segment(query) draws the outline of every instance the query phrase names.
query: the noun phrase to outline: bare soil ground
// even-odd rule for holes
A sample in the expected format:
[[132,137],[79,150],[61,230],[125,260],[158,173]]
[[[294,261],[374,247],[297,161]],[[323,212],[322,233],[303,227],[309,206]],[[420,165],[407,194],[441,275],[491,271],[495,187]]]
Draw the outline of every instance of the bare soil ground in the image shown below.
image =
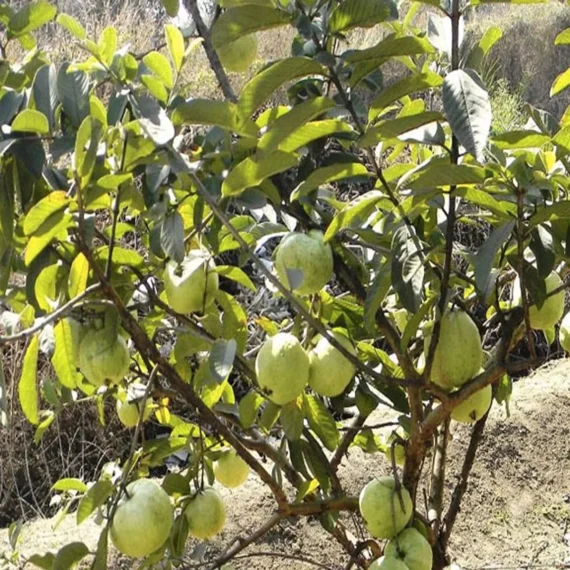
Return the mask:
[[[570,360],[561,360],[516,383],[510,407],[511,416],[507,418],[504,408],[494,406],[455,531],[451,549],[455,561],[462,569],[499,568],[553,568],[570,567],[570,533],[567,529],[570,518]],[[233,562],[234,570],[304,570],[318,567],[339,570],[345,567],[348,559],[317,521],[286,521],[244,552],[249,557]],[[272,512],[273,502],[260,483],[252,477],[246,485],[234,491],[223,490],[228,510],[228,524],[222,535],[199,552],[209,558],[237,536],[246,536],[263,524]],[[26,524],[20,551],[25,555],[53,550],[70,541],[83,541],[94,550],[99,530],[91,520],[77,528],[73,517],[68,517],[54,532],[52,520],[39,520]],[[356,494],[371,477],[387,471],[384,457],[367,455],[355,448],[342,467],[342,479],[349,493]],[[468,441],[469,429],[458,425],[453,435],[451,455],[460,457]],[[453,489],[459,462],[452,462],[447,479],[448,492]],[[114,557],[110,566],[116,569],[133,567],[131,562]],[[6,531],[0,531],[0,553],[8,548]],[[353,525],[353,532],[358,535],[362,530]],[[196,545],[189,543],[189,556]],[[291,555],[296,559],[283,559],[282,555]],[[313,562],[302,561],[305,557]]]

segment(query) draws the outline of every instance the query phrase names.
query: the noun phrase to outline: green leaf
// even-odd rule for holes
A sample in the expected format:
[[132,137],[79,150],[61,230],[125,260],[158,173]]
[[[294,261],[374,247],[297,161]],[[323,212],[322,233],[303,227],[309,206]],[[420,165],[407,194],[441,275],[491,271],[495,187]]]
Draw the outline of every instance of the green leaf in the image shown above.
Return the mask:
[[385,198],[384,193],[374,190],[365,193],[359,196],[344,206],[344,208],[337,213],[329,225],[324,236],[324,242],[328,241],[343,229],[353,226],[360,227],[374,209],[377,203]]
[[69,321],[64,319],[56,324],[54,328],[55,348],[51,361],[57,376],[62,385],[69,389],[75,389],[82,376],[78,371],[78,362],[76,362],[78,335],[75,334]]
[[317,169],[312,172],[294,191],[291,196],[292,201],[309,194],[320,186],[331,183],[358,176],[372,177],[372,175],[363,164],[355,162],[350,163],[339,163]]
[[79,479],[75,478],[64,478],[59,480],[52,486],[52,490],[57,491],[77,491],[81,493],[85,493],[88,489],[87,485]]
[[362,147],[372,146],[388,139],[392,139],[419,127],[433,122],[442,120],[443,118],[441,114],[437,112],[431,112],[421,112],[416,114],[403,116],[393,119],[389,119],[378,122],[374,127],[370,127],[359,141],[359,145]]
[[90,570],[107,570],[108,546],[108,538],[109,528],[105,527],[101,533],[98,541],[96,553],[90,568]]
[[386,89],[375,98],[370,107],[368,117],[369,122],[373,121],[383,111],[390,105],[403,97],[426,89],[440,86],[443,81],[442,77],[438,74],[431,72],[415,74],[395,83]]
[[371,333],[376,332],[376,314],[383,302],[391,286],[391,268],[389,263],[385,262],[379,269],[368,289],[364,309],[364,322],[366,330]]
[[357,63],[369,61],[381,62],[393,57],[417,55],[427,53],[435,53],[433,46],[426,39],[413,36],[404,36],[406,37],[394,38],[391,37],[381,41],[376,46],[363,50],[352,51],[344,58],[350,63]]
[[213,45],[216,50],[244,36],[260,31],[288,24],[292,16],[285,12],[272,7],[249,5],[244,5],[235,8],[231,8],[223,12],[213,25],[211,38]]
[[327,494],[331,486],[330,479],[330,465],[325,454],[324,453],[321,446],[310,433],[304,433],[308,441],[306,443],[302,439],[300,443],[305,443],[303,446],[303,455],[304,459],[314,476],[318,481],[322,489]]
[[472,187],[460,187],[457,191],[457,195],[472,203],[487,209],[502,219],[512,215],[516,215],[516,204],[506,201],[500,201],[494,198],[489,192]]
[[166,57],[157,51],[152,51],[144,56],[143,62],[147,67],[150,70],[163,82],[166,87],[172,89],[174,85],[173,75],[170,63]]
[[539,148],[551,142],[551,137],[547,135],[539,133],[535,131],[519,130],[502,133],[492,138],[493,144],[499,148],[505,150],[509,150],[531,148]]
[[33,31],[44,25],[53,19],[57,12],[57,8],[44,0],[40,0],[26,5],[10,18],[8,25],[8,32],[10,37],[20,37]]
[[422,300],[424,273],[424,268],[420,252],[420,244],[414,229],[405,225],[396,230],[392,242],[392,255],[391,276],[392,284],[397,293],[404,308],[411,312],[415,312],[420,308]]
[[36,110],[30,109],[26,109],[18,114],[14,120],[11,126],[12,131],[17,132],[29,132],[44,135],[49,134],[50,131],[48,119],[44,114]]
[[90,552],[88,547],[83,542],[73,542],[62,547],[57,553],[54,560],[53,570],[68,570],[77,564],[81,560],[87,556]]
[[70,298],[74,298],[81,294],[86,288],[88,280],[90,267],[87,259],[83,253],[79,253],[75,258],[72,263],[69,273],[68,290]]
[[50,193],[38,202],[30,209],[25,218],[23,228],[25,236],[33,235],[51,215],[64,209],[72,202],[65,191],[55,191]]
[[436,295],[430,297],[423,303],[418,311],[414,313],[412,317],[407,324],[403,332],[400,345],[402,351],[406,350],[410,342],[415,336],[422,322],[429,313],[437,301],[438,299]]
[[237,348],[237,344],[235,339],[224,340],[226,339],[220,339],[215,341],[210,353],[209,360],[209,366],[211,374],[217,382],[223,382],[228,376],[232,370]]
[[44,115],[47,119],[50,133],[54,123],[54,117],[56,108],[58,104],[57,91],[57,72],[54,65],[45,65],[38,70],[35,76],[32,88],[34,101],[36,109]]
[[234,266],[220,265],[215,267],[215,271],[220,275],[226,278],[236,282],[251,290],[255,292],[257,289],[254,284],[249,277],[241,268]]
[[546,279],[554,269],[556,259],[552,234],[542,225],[538,225],[531,230],[531,238],[529,246],[535,256],[539,278]]
[[44,555],[35,554],[31,556],[28,560],[28,562],[44,570],[53,570],[54,560],[55,562],[55,553],[49,552]]
[[161,226],[161,232],[160,243],[165,254],[179,264],[184,260],[185,253],[184,234],[184,222],[182,217],[178,211],[171,211],[164,219]]
[[566,45],[570,44],[570,28],[568,28],[559,33],[555,39],[555,45]]
[[34,293],[37,303],[42,310],[47,313],[51,313],[56,308],[57,296],[58,275],[60,267],[58,263],[54,263],[43,267],[38,274],[34,284]]
[[172,17],[176,17],[177,16],[180,9],[180,4],[179,0],[162,0],[162,3],[168,16]]
[[493,26],[486,30],[482,37],[472,49],[469,53],[465,67],[475,69],[480,73],[483,71],[483,67],[485,60],[493,46],[501,39],[503,34],[501,28]]
[[291,57],[272,64],[252,78],[244,87],[240,95],[238,103],[238,113],[241,117],[248,118],[259,109],[268,98],[274,95],[278,88],[290,81],[297,78],[309,75],[325,75],[325,69],[315,60],[303,57]]
[[303,399],[303,409],[310,427],[315,433],[329,451],[334,451],[338,445],[340,437],[334,418],[322,401],[316,396],[304,394]]
[[493,231],[480,248],[475,256],[473,262],[477,292],[484,297],[488,291],[489,281],[491,275],[491,271],[494,266],[495,257],[506,241],[509,238],[514,227],[514,221],[510,221],[495,229]]
[[39,402],[38,397],[37,374],[39,347],[39,336],[35,334],[30,341],[25,353],[22,365],[22,372],[18,387],[19,401],[26,419],[32,424],[37,425],[39,422]]
[[262,155],[255,155],[244,160],[237,165],[229,174],[222,184],[222,196],[237,196],[242,193],[245,189],[257,186],[269,177],[294,167],[297,165],[297,156],[293,154],[280,151],[274,151],[274,152]]
[[100,58],[107,67],[111,66],[118,45],[117,30],[113,27],[106,27],[101,33],[98,42],[98,47]]
[[280,419],[286,438],[290,441],[295,441],[299,440],[303,432],[304,414],[300,403],[297,399],[282,406],[280,414]]
[[240,400],[239,407],[239,412],[240,422],[244,429],[248,429],[254,425],[259,411],[265,400],[260,394],[252,391],[247,394]]
[[45,433],[55,420],[56,416],[53,411],[49,410],[49,411],[43,413],[41,422],[40,422],[35,431],[33,440],[35,445],[39,444]]
[[567,89],[570,85],[570,68],[569,68],[557,76],[551,88],[550,93],[550,98],[558,94]]
[[266,152],[276,150],[283,141],[292,134],[300,127],[309,121],[325,113],[329,110],[336,107],[336,103],[331,99],[327,97],[315,97],[304,102],[294,107],[288,112],[278,118],[261,138],[258,145],[259,150]]
[[357,133],[348,122],[340,119],[329,119],[327,120],[315,121],[305,124],[292,133],[279,144],[279,149],[286,152],[293,152],[299,149],[318,139],[334,135],[348,135],[355,139]]
[[393,0],[345,0],[337,5],[330,16],[329,23],[329,32],[334,33],[345,32],[356,27],[371,27],[382,22],[398,19],[398,10],[397,3]]
[[245,120],[238,116],[238,110],[236,105],[231,102],[201,99],[195,99],[187,103],[183,103],[176,107],[172,115],[172,121],[175,126],[180,126],[186,124],[194,124],[218,126],[228,131],[247,137],[256,137],[258,129],[254,122],[250,120]]
[[531,218],[531,224],[534,226],[550,221],[570,219],[570,201],[564,200],[539,209]]
[[94,168],[100,139],[102,134],[102,126],[100,122],[92,116],[88,116],[82,123],[77,133],[75,145],[74,162],[75,170],[78,176],[84,179],[88,180]]
[[491,126],[492,114],[489,96],[485,86],[475,71],[470,69],[459,69],[449,73],[444,80],[442,94],[444,111],[453,132],[459,142],[465,149],[479,160],[486,145]]
[[177,27],[170,24],[165,24],[165,36],[171,58],[177,73],[180,71],[184,62],[184,52],[185,54],[184,38],[181,32]]
[[59,99],[62,103],[63,109],[73,125],[78,128],[90,112],[89,91],[89,77],[83,71],[76,71],[68,72],[70,63],[66,62],[60,67],[57,78],[57,88]]
[[112,482],[108,479],[101,479],[93,484],[81,499],[79,503],[76,515],[76,519],[78,525],[85,521],[93,512],[94,510],[103,505],[114,492],[115,488]]
[[66,14],[59,14],[57,17],[56,22],[62,26],[79,40],[84,40],[87,35],[85,30],[81,24],[74,18]]
[[434,163],[423,169],[414,176],[410,182],[406,182],[406,187],[416,191],[421,190],[430,189],[436,187],[483,184],[487,177],[485,169],[480,167],[463,164],[461,165]]

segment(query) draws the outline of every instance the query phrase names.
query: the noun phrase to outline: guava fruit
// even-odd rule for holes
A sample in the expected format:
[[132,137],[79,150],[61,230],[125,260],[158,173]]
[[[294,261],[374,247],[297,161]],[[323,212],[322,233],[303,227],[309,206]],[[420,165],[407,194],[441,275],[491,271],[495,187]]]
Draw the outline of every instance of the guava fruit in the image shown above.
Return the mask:
[[570,311],[562,320],[559,330],[559,339],[561,347],[567,352],[570,352]]
[[396,492],[396,480],[388,475],[371,480],[362,490],[359,499],[359,509],[369,531],[374,537],[382,539],[392,538],[403,530],[409,521],[413,513],[413,504],[409,492],[404,487],[400,487],[399,492]]
[[214,465],[214,474],[217,481],[226,488],[235,488],[240,486],[247,480],[250,470],[249,465],[237,454],[235,450],[230,450],[223,453]]
[[399,534],[388,542],[384,552],[386,558],[395,558],[401,560],[409,570],[432,570],[433,556],[432,549],[429,543],[419,531],[413,528],[406,528]]
[[94,386],[99,387],[106,383],[113,385],[121,381],[129,371],[130,357],[126,341],[119,335],[110,334],[109,330],[104,328],[99,330],[91,329],[86,332],[80,345],[78,357],[79,367],[88,382]]
[[226,71],[239,73],[247,72],[257,56],[258,44],[256,34],[245,35],[236,40],[217,49],[217,52],[221,62]]
[[[297,294],[303,296],[309,295],[320,291],[331,279],[333,275],[333,258],[331,246],[323,242],[323,235],[321,231],[313,230],[306,234],[295,232],[290,233],[283,238],[276,251],[275,264],[278,276],[282,283]],[[291,285],[289,281],[287,270],[293,273],[299,273],[295,277],[295,283]]]
[[284,405],[298,397],[306,387],[309,379],[310,358],[297,338],[289,333],[278,333],[265,341],[257,355],[255,367],[258,383],[260,387],[271,401],[278,405]]
[[189,527],[189,533],[194,537],[203,540],[211,538],[221,532],[225,524],[226,518],[226,513],[224,504],[222,498],[216,490],[212,488],[207,488],[197,493],[191,500],[185,508],[184,513],[187,518]]
[[484,388],[476,392],[458,405],[452,410],[451,418],[458,422],[470,424],[474,423],[482,418],[490,408],[492,401],[492,388],[490,384]]
[[[315,346],[309,352],[310,365],[309,374],[309,386],[318,394],[328,397],[335,397],[342,393],[351,381],[355,373],[355,367],[339,350],[332,346],[326,338],[319,335],[314,340]],[[354,347],[350,340],[340,332],[332,332],[333,337],[352,354],[357,355]]]
[[146,479],[140,479],[129,484],[126,489],[126,494],[120,501],[111,523],[110,534],[113,544],[121,553],[131,557],[145,557],[152,553],[162,546],[169,537],[173,521],[173,510],[167,493],[154,481]]
[[[476,325],[468,314],[460,310],[449,310],[442,316],[439,339],[435,352],[431,370],[431,381],[446,389],[458,388],[477,375],[484,357],[480,335]],[[428,354],[431,332],[425,335],[424,353]]]
[[164,273],[164,284],[167,301],[172,309],[181,314],[186,314],[205,311],[214,301],[219,285],[219,278],[215,270],[215,264],[208,251],[201,249],[194,249],[189,252],[180,265],[171,260],[167,263]]
[[[136,427],[138,421],[140,410],[142,406],[142,401],[129,401],[126,393],[120,393],[116,403],[116,409],[119,419],[124,426],[128,428]],[[147,399],[145,403],[142,419],[143,422],[149,418],[153,409],[153,404],[151,399]],[[144,394],[144,386],[141,385],[143,392]]]
[[369,570],[409,570],[405,563],[400,560],[400,559],[392,557],[383,556],[376,560],[369,566]]
[[399,466],[404,466],[406,453],[405,446],[399,441],[407,439],[407,435],[403,429],[399,428],[399,429],[391,433],[386,442],[385,457],[391,465],[392,457],[392,452],[394,455],[395,464]]
[[[530,325],[532,329],[547,330],[555,326],[560,320],[564,312],[564,303],[565,295],[563,290],[547,298],[540,309],[535,305],[529,306],[529,315]],[[547,294],[561,286],[563,283],[557,272],[552,271],[545,281]],[[522,306],[522,296],[520,278],[517,276],[513,283],[512,294],[512,306]]]

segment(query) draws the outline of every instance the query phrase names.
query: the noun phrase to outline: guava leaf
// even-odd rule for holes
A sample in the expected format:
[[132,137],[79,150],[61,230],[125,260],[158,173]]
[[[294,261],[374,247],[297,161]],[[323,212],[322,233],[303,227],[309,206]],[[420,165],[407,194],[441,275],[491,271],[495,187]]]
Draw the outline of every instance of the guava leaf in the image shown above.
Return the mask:
[[39,407],[37,377],[37,372],[39,349],[39,336],[35,334],[32,338],[26,350],[23,361],[22,372],[18,388],[19,399],[24,415],[29,422],[35,425],[39,424]]
[[303,411],[297,399],[285,405],[281,408],[280,419],[283,429],[288,440],[295,441],[301,437],[303,429],[304,415]]
[[107,479],[102,479],[93,484],[82,498],[79,503],[76,516],[77,524],[79,525],[90,516],[95,509],[103,505],[112,494],[115,488],[112,482]]
[[89,549],[83,542],[73,542],[66,545],[58,551],[55,557],[53,565],[53,570],[68,570],[89,554]]
[[237,342],[233,339],[226,340],[224,339],[219,339],[214,344],[210,353],[209,361],[210,371],[217,382],[223,382],[228,376],[232,370],[237,348]]

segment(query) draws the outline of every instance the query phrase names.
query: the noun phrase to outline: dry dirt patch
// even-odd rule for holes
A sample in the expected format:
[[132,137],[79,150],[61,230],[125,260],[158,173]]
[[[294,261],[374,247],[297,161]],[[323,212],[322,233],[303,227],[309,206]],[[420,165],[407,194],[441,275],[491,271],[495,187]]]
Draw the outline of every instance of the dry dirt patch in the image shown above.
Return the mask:
[[[565,541],[570,514],[570,361],[559,361],[516,383],[510,407],[511,415],[507,418],[504,410],[495,405],[473,472],[472,478],[450,547],[455,560],[462,568],[473,569],[490,565],[494,568],[539,565],[543,568],[555,568],[570,560],[570,549]],[[283,554],[309,558],[332,569],[344,569],[348,559],[316,521],[286,521],[244,553],[272,553],[277,556],[257,556],[235,561],[235,570],[305,570],[316,566],[304,561],[278,558]],[[207,545],[206,556],[211,555],[237,536],[246,536],[261,525],[271,514],[274,503],[261,484],[252,477],[244,487],[233,491],[223,490],[228,510],[228,524],[221,537]],[[96,545],[98,530],[91,520],[76,528],[73,517],[68,517],[54,532],[52,520],[37,520],[26,525],[21,549],[24,554],[54,550],[69,541],[85,541],[91,549]],[[372,475],[386,472],[384,457],[367,455],[355,448],[344,463],[341,474],[348,492],[356,494]],[[469,429],[459,425],[453,435],[452,452],[463,450],[468,442]],[[453,462],[448,473],[447,490],[451,493],[459,464]],[[131,562],[114,558],[113,568],[131,568]],[[7,549],[7,531],[0,531],[0,551]],[[358,534],[360,529],[356,526],[352,529]],[[189,543],[189,552],[196,546]]]

